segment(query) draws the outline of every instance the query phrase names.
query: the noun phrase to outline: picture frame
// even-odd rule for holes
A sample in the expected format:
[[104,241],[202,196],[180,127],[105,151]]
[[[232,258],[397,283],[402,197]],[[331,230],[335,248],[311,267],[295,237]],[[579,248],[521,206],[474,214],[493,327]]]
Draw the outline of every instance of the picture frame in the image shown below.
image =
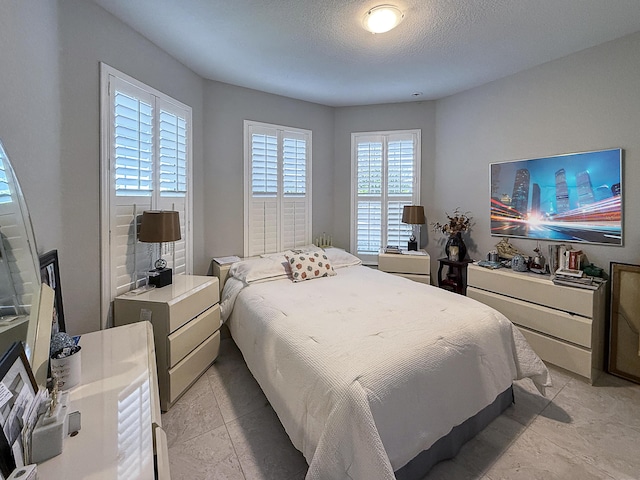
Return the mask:
[[5,478],[9,476],[14,468],[23,465],[24,450],[30,447],[24,444],[24,440],[22,435],[23,423],[32,412],[33,405],[38,391],[38,387],[25,352],[22,342],[14,342],[9,349],[0,360],[0,470]]
[[490,235],[550,241],[586,243],[619,246],[623,246],[623,150],[618,148],[603,150],[571,153],[545,157],[490,163]]
[[610,267],[611,298],[610,305],[608,372],[636,383],[640,383],[640,298],[638,294],[640,287],[640,266],[626,263],[611,262]]
[[52,250],[39,256],[41,276],[41,281],[51,287],[54,291],[54,305],[52,323],[52,335],[59,332],[65,332],[66,330],[63,305],[62,292],[59,267],[58,254],[57,250]]

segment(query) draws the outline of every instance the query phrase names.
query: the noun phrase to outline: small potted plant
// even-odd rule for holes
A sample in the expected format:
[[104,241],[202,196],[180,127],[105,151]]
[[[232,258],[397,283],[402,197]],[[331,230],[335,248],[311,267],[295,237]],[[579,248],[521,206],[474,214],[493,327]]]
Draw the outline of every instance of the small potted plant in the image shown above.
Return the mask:
[[470,231],[472,218],[469,212],[461,212],[458,206],[451,215],[445,212],[448,222],[444,223],[436,222],[430,224],[435,232],[439,232],[449,236],[448,240],[445,246],[445,250],[447,257],[451,259],[450,253],[452,245],[458,248],[458,258],[461,262],[466,257],[467,249],[462,238],[462,233]]

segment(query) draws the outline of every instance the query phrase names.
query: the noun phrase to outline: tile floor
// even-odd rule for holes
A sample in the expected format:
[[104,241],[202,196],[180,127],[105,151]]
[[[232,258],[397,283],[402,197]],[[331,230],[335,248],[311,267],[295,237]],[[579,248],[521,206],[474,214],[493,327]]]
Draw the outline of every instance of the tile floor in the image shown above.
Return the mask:
[[[455,458],[436,465],[424,480],[577,479],[636,480],[640,478],[640,386],[606,374],[593,387],[563,370],[550,366],[554,384],[545,397],[539,395],[529,380],[519,381],[515,384],[515,403],[476,437],[467,443]],[[223,339],[218,360],[208,370],[162,419],[168,437],[171,474],[174,480],[218,479],[239,480],[296,480],[304,478],[307,468],[304,458],[292,445],[265,397],[248,370],[232,338]]]

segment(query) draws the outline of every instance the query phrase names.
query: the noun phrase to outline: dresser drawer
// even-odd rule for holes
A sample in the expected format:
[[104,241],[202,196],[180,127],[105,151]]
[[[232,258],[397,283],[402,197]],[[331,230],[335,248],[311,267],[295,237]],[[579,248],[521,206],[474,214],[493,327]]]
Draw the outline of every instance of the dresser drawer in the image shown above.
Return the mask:
[[380,254],[378,257],[378,269],[386,272],[393,273],[417,274],[430,275],[430,257],[426,255],[385,254]]
[[[592,320],[578,315],[572,315],[565,312],[530,303],[526,303],[519,300],[477,289],[473,287],[467,287],[467,296],[494,308],[504,315],[515,324],[579,345],[586,348],[591,348],[592,334]],[[537,350],[538,355],[544,358]]]
[[470,264],[467,275],[467,285],[489,291],[495,292],[525,301],[564,311],[578,314],[587,317],[592,317],[594,313],[594,291],[562,286],[553,284],[549,277],[528,273],[520,273],[505,269],[492,270]]
[[578,374],[591,379],[596,379],[598,375],[597,371],[603,368],[598,364],[594,370],[592,352],[574,345],[568,344],[553,338],[548,337],[524,328],[519,329],[532,348],[542,359],[550,363]]
[[188,387],[202,374],[215,359],[218,355],[220,343],[220,332],[218,330],[174,367],[168,371],[169,383],[168,403],[172,404],[184,391]]
[[221,324],[220,319],[220,307],[216,304],[168,336],[168,344],[167,365],[170,369],[180,361],[205,339],[219,329]]
[[197,288],[193,289],[186,294],[174,298],[169,304],[169,332],[173,332],[210,307],[219,301],[219,291],[217,282],[212,282],[201,285]]

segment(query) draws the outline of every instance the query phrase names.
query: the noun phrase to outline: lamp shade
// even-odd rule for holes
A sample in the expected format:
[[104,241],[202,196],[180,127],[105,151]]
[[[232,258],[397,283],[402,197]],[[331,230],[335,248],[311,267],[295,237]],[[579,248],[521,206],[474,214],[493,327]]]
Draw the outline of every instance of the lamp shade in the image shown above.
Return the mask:
[[139,235],[139,241],[150,243],[171,242],[176,241],[181,239],[179,215],[178,211],[157,211],[152,210],[143,212]]
[[425,223],[424,206],[406,205],[403,209],[402,221],[403,223],[416,225]]

